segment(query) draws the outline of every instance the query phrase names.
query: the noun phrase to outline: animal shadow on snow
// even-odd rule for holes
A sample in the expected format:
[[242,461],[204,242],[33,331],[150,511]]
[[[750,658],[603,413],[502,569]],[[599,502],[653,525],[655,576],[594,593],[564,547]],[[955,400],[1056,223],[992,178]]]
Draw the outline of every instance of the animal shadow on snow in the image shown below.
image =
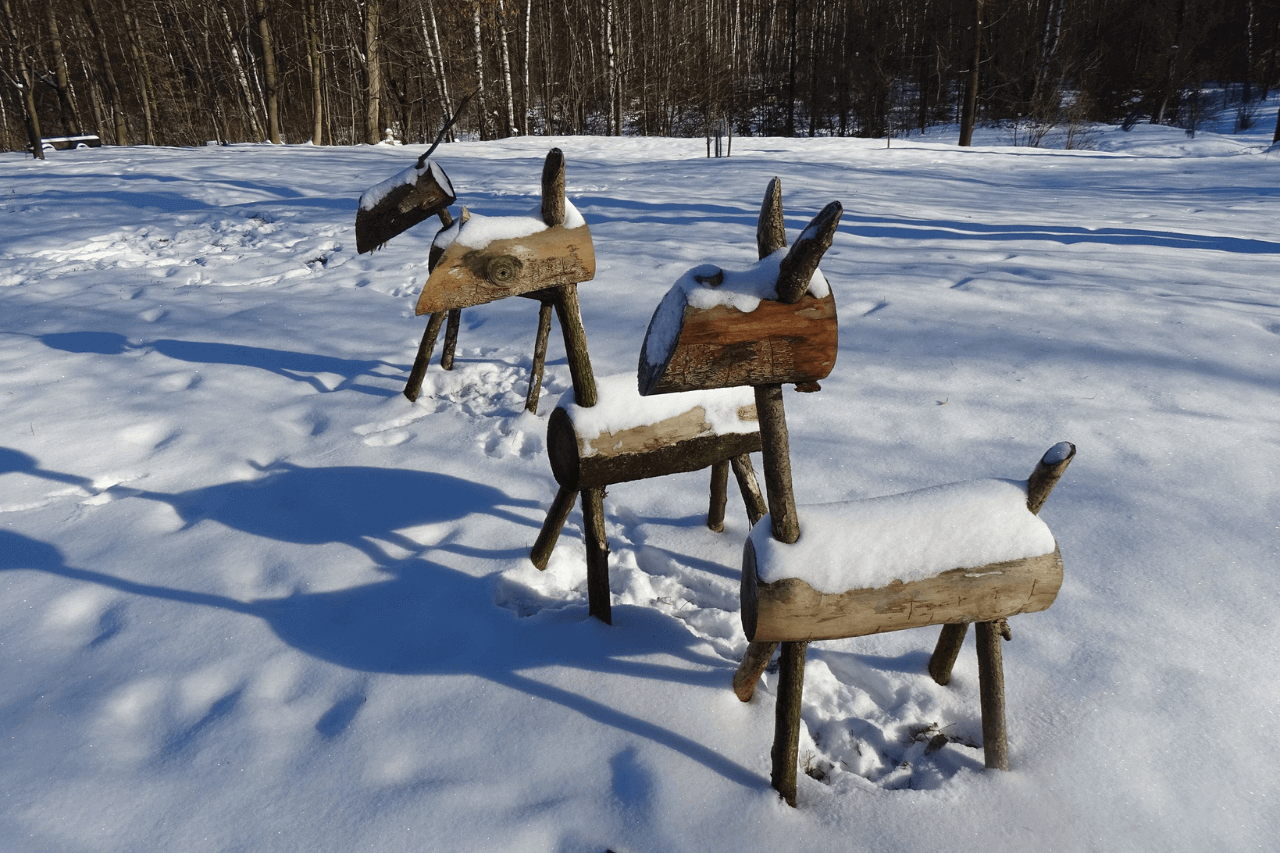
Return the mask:
[[[80,354],[119,355],[131,351],[153,351],[172,359],[188,363],[251,367],[293,380],[307,383],[320,392],[354,390],[377,396],[390,397],[397,391],[361,383],[356,380],[366,376],[387,378],[388,374],[376,373],[380,367],[394,371],[393,378],[398,378],[405,368],[382,360],[360,360],[227,343],[161,339],[135,344],[119,333],[95,331],[77,331],[41,335],[41,342],[53,349]],[[344,377],[337,387],[329,390],[314,374],[330,374]]]
[[[181,606],[195,606],[262,620],[283,642],[311,656],[357,672],[414,675],[474,675],[559,705],[601,723],[668,746],[735,782],[763,791],[768,780],[688,737],[582,694],[537,679],[538,669],[568,668],[713,689],[726,686],[731,664],[699,647],[699,640],[677,621],[646,607],[615,607],[615,617],[624,631],[588,619],[584,605],[580,619],[522,619],[494,603],[494,577],[477,578],[437,563],[425,555],[433,549],[503,559],[525,559],[525,551],[495,552],[456,542],[424,547],[395,533],[400,528],[458,519],[473,513],[496,515],[536,528],[537,523],[513,514],[507,507],[534,505],[510,499],[501,490],[438,474],[370,468],[311,469],[275,464],[262,479],[217,485],[175,494],[112,487],[119,496],[161,501],[173,507],[190,526],[208,520],[264,538],[303,544],[345,543],[368,554],[386,574],[385,579],[344,589],[244,601],[217,594],[131,580],[97,570],[68,565],[58,547],[6,530],[0,530],[0,570],[35,570]],[[19,471],[60,480],[79,479],[39,468],[35,461],[14,450],[0,454],[0,473]],[[393,559],[378,545],[381,540],[417,551],[406,559]],[[653,659],[679,660],[680,664],[653,663]],[[317,723],[333,730],[333,719]]]

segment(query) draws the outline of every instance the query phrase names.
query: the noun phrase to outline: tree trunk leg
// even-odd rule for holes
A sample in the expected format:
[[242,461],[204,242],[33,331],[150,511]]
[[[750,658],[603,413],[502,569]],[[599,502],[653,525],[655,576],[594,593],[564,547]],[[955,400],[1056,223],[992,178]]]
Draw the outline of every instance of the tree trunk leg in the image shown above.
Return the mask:
[[797,803],[797,781],[798,749],[804,672],[807,642],[783,642],[782,645],[775,717],[775,736],[771,754],[772,760],[771,783],[789,805],[795,807]]
[[530,559],[538,570],[545,570],[563,527],[577,498],[577,492],[572,489],[560,486],[535,543],[530,553]]
[[739,489],[745,505],[750,525],[754,526],[767,512],[767,506],[756,479],[753,466],[749,454],[744,454],[729,460],[738,484]]
[[430,317],[422,338],[403,394],[411,401],[416,401],[421,391],[421,386],[428,368],[433,349],[441,326],[445,318],[445,312],[434,312]]
[[609,550],[605,530],[603,506],[604,490],[599,488],[585,490],[581,492],[585,535],[589,605],[589,613],[607,624],[611,624],[611,605],[608,562]]
[[555,307],[561,326],[576,402],[580,407],[587,408],[595,406],[598,399],[597,389],[587,347],[585,331],[582,323],[576,284],[570,283],[554,289]]
[[1005,770],[1009,769],[1002,666],[1001,637],[1008,629],[1004,620],[977,623],[976,632],[980,687],[981,710],[985,764],[987,768]]
[[943,625],[937,644],[928,664],[928,671],[937,684],[945,686],[950,683],[952,670],[968,630],[968,622]]
[[756,686],[779,644],[775,642],[753,642],[749,643],[748,648],[734,676],[733,687],[735,694],[742,702],[751,701]]
[[461,309],[451,309],[447,312],[448,319],[440,363],[443,369],[451,371],[453,367],[458,334],[459,330]]
[[530,375],[529,386],[526,402],[526,410],[531,413],[536,414],[544,372],[551,320],[552,306],[549,302],[543,301],[540,305],[538,327]]
[[712,464],[712,469],[710,487],[710,498],[707,525],[712,531],[722,532],[724,528],[724,522],[727,499],[727,485],[730,463],[726,460]]

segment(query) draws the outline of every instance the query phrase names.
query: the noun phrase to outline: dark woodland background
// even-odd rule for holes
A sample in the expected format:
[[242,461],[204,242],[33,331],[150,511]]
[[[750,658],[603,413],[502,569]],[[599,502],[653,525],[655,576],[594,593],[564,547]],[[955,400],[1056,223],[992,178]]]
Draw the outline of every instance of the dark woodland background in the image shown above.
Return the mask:
[[1033,145],[1048,127],[1082,126],[1089,121],[1151,121],[1193,128],[1205,110],[1235,106],[1238,130],[1262,119],[1257,106],[1277,82],[1280,0],[0,0],[0,150],[27,149],[32,137],[97,133],[106,144],[190,145],[250,141],[329,144],[377,142],[390,132],[402,142],[431,142],[464,95],[476,92],[453,130],[462,137],[488,139],[520,134],[757,135],[903,135],[935,125],[961,125],[961,145],[973,123],[1006,123]]

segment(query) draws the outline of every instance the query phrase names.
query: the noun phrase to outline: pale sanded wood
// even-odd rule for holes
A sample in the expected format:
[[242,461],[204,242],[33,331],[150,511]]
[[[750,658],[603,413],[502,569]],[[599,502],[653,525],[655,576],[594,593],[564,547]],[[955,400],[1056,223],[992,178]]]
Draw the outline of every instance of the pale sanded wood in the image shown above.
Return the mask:
[[358,209],[355,224],[357,253],[371,252],[406,230],[437,214],[456,200],[454,195],[439,184],[432,170],[428,169],[416,179],[415,183],[398,186],[387,193],[381,201],[370,210]]
[[685,305],[679,336],[661,364],[650,364],[647,335],[637,371],[641,395],[730,387],[809,382],[825,378],[835,365],[838,347],[838,326],[833,295],[819,299],[807,294],[793,305],[764,299],[751,313],[720,305],[703,310]]
[[970,568],[953,569],[923,580],[832,594],[818,592],[800,579],[785,579],[766,585],[758,580],[755,548],[749,539],[744,549],[741,618],[747,638],[752,641],[818,640],[860,636],[938,624],[990,621],[1022,613],[1046,610],[1053,602],[1062,584],[1063,568],[1059,550],[1040,556]]
[[[698,406],[678,416],[656,423],[614,433],[606,433],[588,442],[577,435],[571,418],[564,408],[556,407],[548,421],[547,450],[553,474],[560,485],[580,490],[677,473],[700,470],[715,463],[760,450],[760,436],[758,432],[716,434],[706,420],[704,410]],[[744,409],[739,416],[746,418],[754,409]]]
[[470,248],[455,240],[445,251],[424,286],[415,311],[419,315],[442,310],[470,307],[548,287],[558,287],[591,279],[595,273],[595,255],[589,227],[584,224],[576,228],[552,227],[523,237],[494,240],[481,249]]

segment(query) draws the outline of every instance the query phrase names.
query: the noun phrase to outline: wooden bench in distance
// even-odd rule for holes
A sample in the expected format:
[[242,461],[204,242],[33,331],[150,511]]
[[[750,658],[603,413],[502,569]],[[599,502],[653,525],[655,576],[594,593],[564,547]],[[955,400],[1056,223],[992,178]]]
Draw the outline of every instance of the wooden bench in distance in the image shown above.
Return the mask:
[[567,395],[549,417],[547,450],[559,489],[530,557],[536,567],[544,570],[577,496],[581,494],[587,554],[589,608],[591,615],[611,624],[611,607],[608,577],[608,547],[604,532],[602,501],[606,486],[711,467],[712,477],[708,526],[717,531],[723,529],[728,470],[733,469],[752,525],[766,512],[748,454],[761,448],[753,397],[731,389],[683,394],[654,399],[639,397],[633,375],[604,377],[597,382],[598,398],[594,407],[577,406]]

